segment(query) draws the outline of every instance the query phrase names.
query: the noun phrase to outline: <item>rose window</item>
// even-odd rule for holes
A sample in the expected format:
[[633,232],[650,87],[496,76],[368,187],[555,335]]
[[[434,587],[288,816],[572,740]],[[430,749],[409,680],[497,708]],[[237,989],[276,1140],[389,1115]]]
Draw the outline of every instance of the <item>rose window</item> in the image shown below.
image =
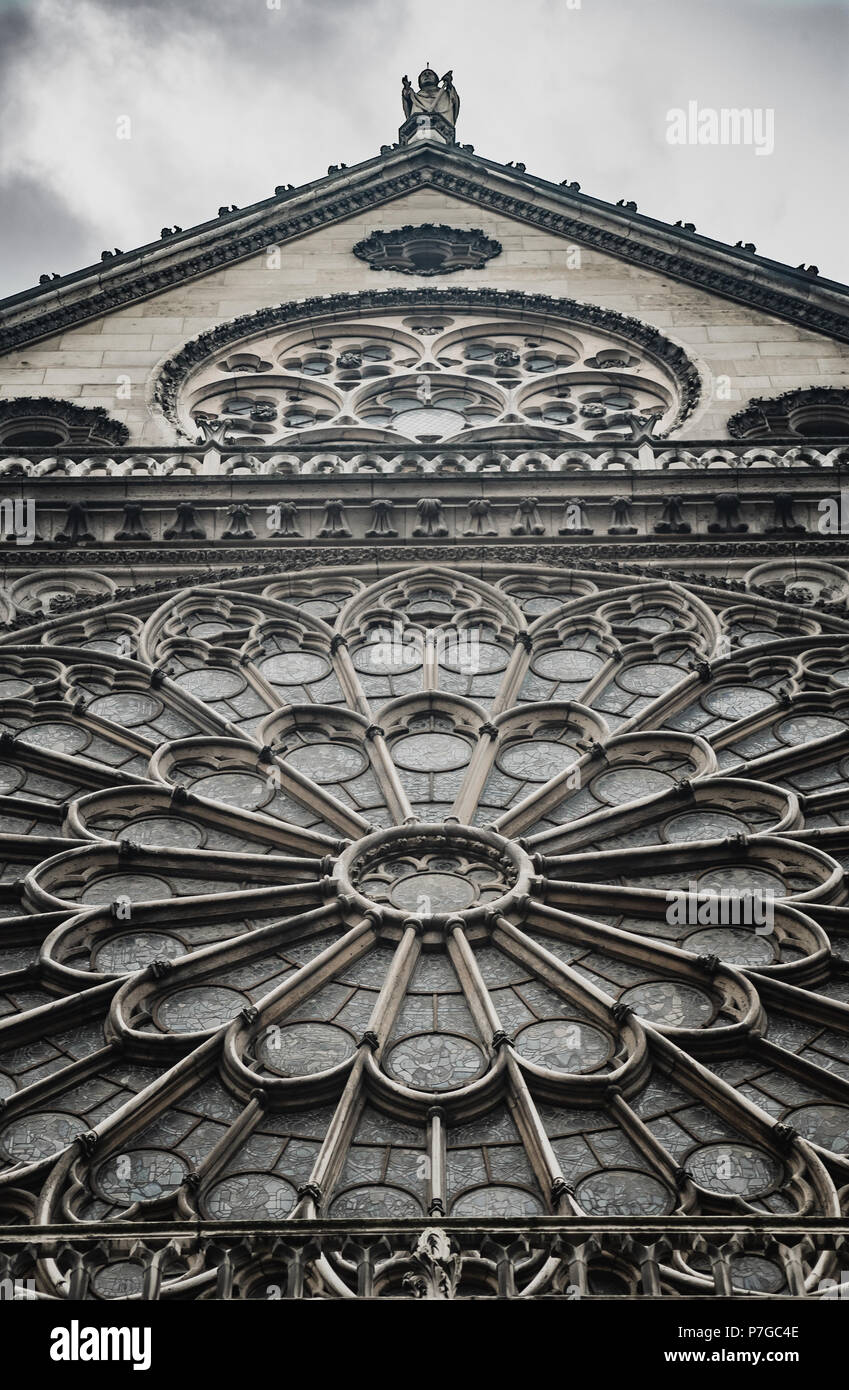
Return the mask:
[[[201,431],[231,446],[286,443],[307,434],[314,441],[331,441],[341,429],[349,443],[360,429],[363,442],[415,441],[424,444],[450,439],[492,437],[521,425],[545,438],[617,440],[631,437],[633,420],[652,421],[656,434],[665,434],[690,407],[698,386],[695,371],[677,348],[646,327],[598,310],[587,323],[533,310],[493,317],[493,309],[457,307],[441,314],[375,311],[375,299],[398,300],[390,291],[384,296],[368,296],[368,314],[334,322],[327,314],[298,328],[259,332],[227,347],[201,338],[185,352],[197,364],[188,377],[173,363],[166,376],[180,376],[176,420],[189,437]],[[631,340],[635,332],[646,344]]]
[[[87,609],[88,650],[75,651],[58,617],[31,644],[6,634],[0,709],[0,804],[6,924],[0,954],[0,1204],[5,1222],[139,1222],[374,1219],[490,1221],[564,1217],[839,1216],[849,1127],[849,801],[849,629],[845,623],[769,642],[769,603],[753,595],[747,609],[765,638],[755,649],[731,635],[740,624],[725,592],[605,573],[406,568],[249,577],[137,600],[118,655],[109,645],[115,614]],[[663,1292],[710,1292],[709,1274],[697,1254],[660,1263]],[[782,1267],[761,1255],[731,1274],[737,1294],[781,1291]],[[183,1251],[167,1271],[169,1297],[217,1276]],[[441,624],[469,633],[476,613],[487,615],[476,640],[446,653],[435,639]],[[374,613],[404,638],[374,660]],[[316,1291],[348,1277],[333,1261],[312,1275]],[[814,1286],[821,1273],[814,1247],[799,1277]],[[96,1275],[105,1297],[132,1277]],[[61,1258],[44,1276],[67,1293]]]

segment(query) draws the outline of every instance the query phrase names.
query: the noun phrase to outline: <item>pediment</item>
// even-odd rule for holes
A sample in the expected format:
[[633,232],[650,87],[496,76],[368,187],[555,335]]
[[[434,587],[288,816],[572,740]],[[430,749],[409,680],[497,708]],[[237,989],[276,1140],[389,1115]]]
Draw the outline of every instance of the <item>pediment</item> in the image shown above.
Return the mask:
[[[300,189],[279,189],[274,197],[245,209],[225,210],[213,221],[24,292],[0,304],[0,352],[56,334],[261,256],[271,244],[283,249],[331,227],[407,202],[416,194],[431,193],[442,206],[478,211],[482,222],[495,217],[641,270],[651,279],[676,282],[696,288],[721,301],[733,301],[838,341],[849,341],[849,288],[643,216],[631,206],[614,206],[582,194],[576,185],[560,186],[532,177],[520,169],[496,164],[458,147],[396,147],[350,170],[342,168]],[[498,258],[488,262],[486,283],[498,284]]]

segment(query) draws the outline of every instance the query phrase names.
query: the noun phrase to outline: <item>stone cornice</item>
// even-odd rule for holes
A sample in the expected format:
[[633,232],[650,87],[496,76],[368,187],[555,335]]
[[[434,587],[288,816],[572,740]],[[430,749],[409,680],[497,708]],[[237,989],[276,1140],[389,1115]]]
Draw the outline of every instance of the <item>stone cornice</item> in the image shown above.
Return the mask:
[[106,270],[95,267],[0,304],[0,352],[43,338],[266,250],[270,242],[281,244],[424,187],[435,187],[466,201],[541,228],[573,241],[809,328],[814,332],[849,342],[849,290],[832,282],[821,282],[775,263],[541,180],[452,147],[439,148],[405,147],[277,198],[232,213],[163,244],[154,244],[115,258]]

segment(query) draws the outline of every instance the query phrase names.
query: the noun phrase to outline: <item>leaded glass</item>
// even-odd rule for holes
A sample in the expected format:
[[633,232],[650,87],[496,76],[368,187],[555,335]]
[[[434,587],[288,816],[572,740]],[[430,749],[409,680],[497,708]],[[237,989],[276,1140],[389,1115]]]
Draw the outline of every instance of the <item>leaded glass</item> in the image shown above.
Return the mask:
[[[135,668],[89,645],[84,666],[69,668],[49,712],[30,707],[28,667],[10,666],[0,787],[5,800],[0,859],[11,927],[0,953],[1,1194],[19,1184],[56,1219],[106,1223],[155,1205],[158,1220],[262,1221],[462,1218],[469,1221],[579,1215],[674,1221],[733,1209],[777,1216],[832,1211],[842,1179],[849,1101],[844,868],[849,864],[840,709],[785,685],[791,668],[762,668],[744,627],[727,676],[703,615],[711,586],[643,595],[642,582],[596,568],[589,576],[465,568],[406,571],[402,560],[378,579],[367,565],[323,586],[300,572],[147,599]],[[775,1292],[784,1276],[768,1259],[744,1253],[731,1262],[735,1290]],[[480,613],[477,671],[421,635],[434,623],[467,634]],[[139,1288],[130,1257],[97,1268],[98,1297],[123,1297]],[[698,912],[768,900],[775,912],[770,926]],[[373,620],[399,615],[402,663],[371,640]],[[799,635],[808,655],[824,662],[830,637]],[[806,998],[816,996],[819,1022],[802,1022]],[[706,1280],[711,1271],[690,1261],[686,1279]],[[728,594],[710,598],[719,629]],[[49,1030],[32,1010],[52,1006]]]
[[226,1178],[214,1184],[206,1194],[204,1204],[209,1216],[218,1220],[230,1219],[281,1220],[287,1216],[297,1200],[295,1188],[287,1181],[273,1174],[245,1173]]
[[647,1174],[625,1170],[609,1169],[582,1179],[576,1190],[576,1197],[581,1206],[588,1215],[606,1216],[617,1215],[656,1215],[668,1212],[673,1202],[672,1194],[656,1179]]
[[547,1021],[529,1025],[518,1034],[517,1045],[519,1052],[537,1065],[554,1070],[580,1073],[594,1070],[605,1062],[610,1054],[610,1041],[601,1030],[582,1021],[566,1019],[558,1022]]
[[480,1049],[468,1039],[448,1034],[421,1033],[404,1039],[392,1048],[388,1057],[387,1068],[392,1076],[409,1087],[439,1091],[465,1084],[483,1072],[485,1062]]

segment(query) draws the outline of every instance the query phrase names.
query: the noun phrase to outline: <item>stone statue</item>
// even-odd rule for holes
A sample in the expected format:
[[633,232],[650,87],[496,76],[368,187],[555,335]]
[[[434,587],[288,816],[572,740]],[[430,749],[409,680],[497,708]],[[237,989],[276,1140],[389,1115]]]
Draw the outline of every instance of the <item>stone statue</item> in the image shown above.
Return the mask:
[[448,71],[440,81],[437,73],[428,67],[418,75],[419,90],[415,92],[407,74],[402,78],[402,104],[406,120],[415,115],[438,115],[455,126],[460,107],[459,95],[453,84],[453,73]]

